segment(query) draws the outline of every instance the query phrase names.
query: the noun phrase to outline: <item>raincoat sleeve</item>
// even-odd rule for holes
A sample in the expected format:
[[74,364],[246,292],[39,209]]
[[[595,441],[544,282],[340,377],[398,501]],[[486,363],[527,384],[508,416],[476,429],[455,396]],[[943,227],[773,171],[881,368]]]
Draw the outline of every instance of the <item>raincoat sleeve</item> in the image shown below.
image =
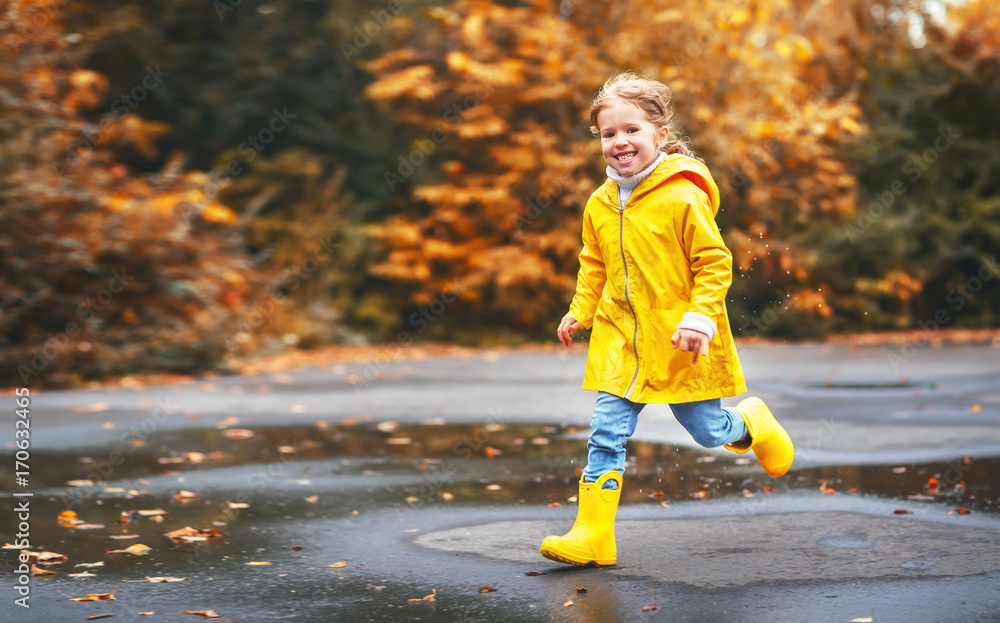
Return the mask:
[[693,287],[687,312],[702,315],[717,324],[717,318],[725,313],[725,297],[732,282],[732,255],[725,245],[714,217],[714,211],[708,203],[707,196],[701,190],[693,188],[686,205],[677,212],[675,224],[693,275]]
[[604,261],[590,214],[586,209],[583,220],[583,248],[579,255],[580,268],[578,273],[576,291],[568,313],[589,330],[593,324],[593,319],[607,279]]

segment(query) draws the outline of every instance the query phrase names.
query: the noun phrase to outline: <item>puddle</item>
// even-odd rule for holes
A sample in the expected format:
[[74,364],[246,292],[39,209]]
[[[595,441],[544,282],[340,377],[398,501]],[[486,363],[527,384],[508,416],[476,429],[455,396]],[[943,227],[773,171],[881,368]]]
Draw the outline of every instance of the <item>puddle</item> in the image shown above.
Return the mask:
[[[149,436],[144,445],[70,451],[40,451],[32,454],[32,542],[37,548],[67,554],[73,563],[104,561],[100,576],[116,581],[162,575],[181,576],[231,573],[234,564],[285,557],[290,565],[299,558],[282,527],[287,521],[308,522],[365,516],[368,511],[438,508],[570,505],[587,451],[585,432],[574,427],[525,424],[496,425],[396,425],[361,422],[351,425],[320,425],[254,429],[241,439],[222,429],[171,431]],[[622,504],[655,505],[781,495],[794,490],[812,492],[816,498],[804,497],[804,507],[825,495],[851,495],[895,499],[902,505],[936,504],[996,514],[1000,495],[1000,458],[888,466],[833,466],[798,469],[777,481],[766,476],[750,455],[709,454],[699,449],[631,441]],[[204,542],[174,543],[163,533],[186,526],[220,529],[222,538]],[[862,550],[872,544],[860,531],[818,535],[820,546]],[[60,526],[56,516],[69,507],[85,522],[102,526],[86,529]],[[154,548],[150,556],[105,553],[139,542]],[[16,552],[1,550],[0,565],[11,571],[16,563]],[[14,534],[14,513],[7,513],[0,523],[6,534]],[[135,515],[138,510],[165,510],[162,521]],[[934,560],[904,562],[913,569],[930,568]],[[174,498],[183,489],[197,495],[185,503]],[[68,480],[94,480],[92,485],[67,486]],[[326,574],[329,560],[310,568]],[[47,585],[55,587],[65,574],[82,571],[72,568]],[[3,465],[15,463],[7,452]]]
[[805,386],[809,389],[832,389],[855,390],[880,390],[911,389],[915,390],[926,389],[937,389],[941,387],[940,383],[931,382],[920,382],[916,383],[906,382],[868,382],[859,381],[842,383],[828,382],[817,384],[809,384]]

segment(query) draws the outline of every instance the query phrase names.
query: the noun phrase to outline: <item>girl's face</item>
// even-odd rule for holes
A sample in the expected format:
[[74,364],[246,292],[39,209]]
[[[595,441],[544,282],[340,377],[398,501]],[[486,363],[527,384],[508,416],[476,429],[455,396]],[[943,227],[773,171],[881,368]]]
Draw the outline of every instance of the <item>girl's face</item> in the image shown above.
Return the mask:
[[660,145],[665,143],[669,133],[667,127],[657,128],[647,120],[645,113],[633,104],[619,100],[612,105],[600,111],[597,116],[597,126],[600,134],[603,154],[606,161],[620,176],[627,177],[642,171],[655,157]]

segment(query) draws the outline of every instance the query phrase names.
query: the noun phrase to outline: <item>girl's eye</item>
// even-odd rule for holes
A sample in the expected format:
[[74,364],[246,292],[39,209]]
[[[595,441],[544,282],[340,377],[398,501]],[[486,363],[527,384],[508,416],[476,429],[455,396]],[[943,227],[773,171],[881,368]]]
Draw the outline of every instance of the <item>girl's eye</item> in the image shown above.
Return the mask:
[[604,138],[611,138],[615,135],[614,134],[610,132],[606,132],[604,135]]
[[638,132],[639,131],[638,128],[629,128],[628,131],[630,133]]

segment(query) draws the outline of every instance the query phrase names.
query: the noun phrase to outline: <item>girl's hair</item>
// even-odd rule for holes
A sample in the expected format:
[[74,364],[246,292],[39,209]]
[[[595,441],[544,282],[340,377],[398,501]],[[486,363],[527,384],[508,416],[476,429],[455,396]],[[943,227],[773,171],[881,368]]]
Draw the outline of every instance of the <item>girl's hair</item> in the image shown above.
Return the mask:
[[[590,109],[591,131],[594,135],[598,135],[597,118],[598,113],[619,101],[633,104],[645,113],[648,121],[658,128],[669,126],[673,118],[673,110],[669,105],[671,93],[668,87],[660,82],[643,77],[631,71],[626,71],[611,77],[602,87],[594,99]],[[660,149],[668,154],[678,153],[689,157],[696,158],[684,138],[667,141]]]

